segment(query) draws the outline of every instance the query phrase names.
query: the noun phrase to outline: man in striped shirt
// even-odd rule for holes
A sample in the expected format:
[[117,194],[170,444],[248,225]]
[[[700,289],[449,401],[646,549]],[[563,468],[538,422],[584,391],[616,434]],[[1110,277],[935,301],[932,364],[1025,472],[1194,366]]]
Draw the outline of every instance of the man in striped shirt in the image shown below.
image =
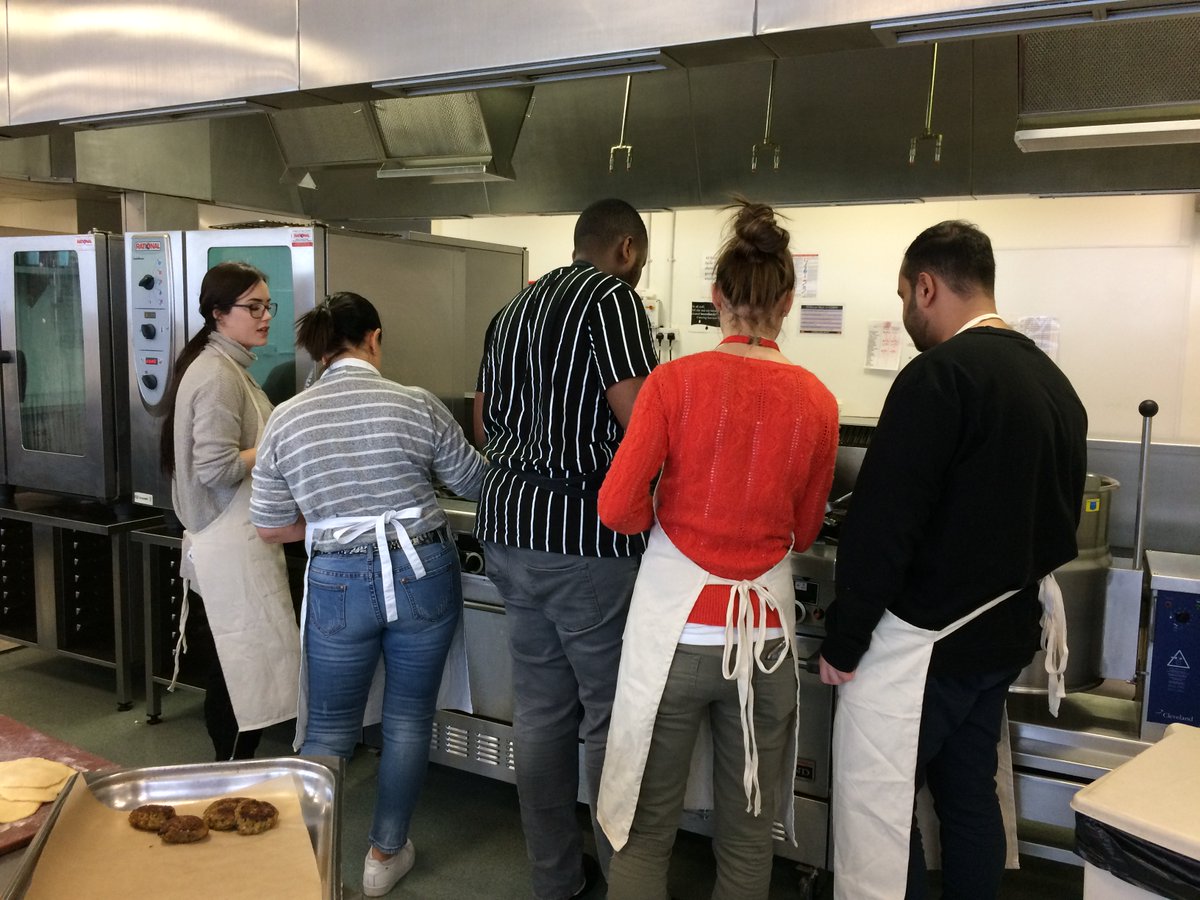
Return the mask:
[[513,667],[517,782],[535,900],[563,900],[583,894],[591,885],[583,866],[582,838],[574,816],[579,777],[578,739],[584,739],[586,777],[600,864],[606,870],[611,850],[594,818],[625,619],[645,536],[613,533],[598,520],[597,491],[612,460],[642,382],[656,364],[648,321],[635,289],[648,253],[647,231],[638,213],[626,202],[610,198],[585,208],[575,226],[573,264],[548,273],[513,299],[489,324],[476,399],[476,423],[485,438],[489,466],[480,500],[476,532],[482,543],[488,573],[505,599]]

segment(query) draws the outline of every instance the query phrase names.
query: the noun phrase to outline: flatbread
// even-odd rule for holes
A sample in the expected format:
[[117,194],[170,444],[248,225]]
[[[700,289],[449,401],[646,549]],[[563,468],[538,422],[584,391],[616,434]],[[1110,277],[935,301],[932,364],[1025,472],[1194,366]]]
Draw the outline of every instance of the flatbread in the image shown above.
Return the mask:
[[71,767],[62,763],[42,758],[29,757],[4,762],[0,762],[0,786],[29,787],[48,787],[56,784],[60,785],[77,771]]
[[11,801],[0,799],[0,824],[6,824],[22,820],[34,814],[42,804],[37,801]]
[[28,757],[15,760],[0,762],[0,824],[6,824],[22,820],[34,814],[43,803],[54,800],[70,777],[76,773],[75,769],[62,763],[38,757]]
[[64,778],[61,783],[43,788],[4,786],[0,786],[0,799],[11,801],[28,801],[47,802],[55,800],[68,779]]

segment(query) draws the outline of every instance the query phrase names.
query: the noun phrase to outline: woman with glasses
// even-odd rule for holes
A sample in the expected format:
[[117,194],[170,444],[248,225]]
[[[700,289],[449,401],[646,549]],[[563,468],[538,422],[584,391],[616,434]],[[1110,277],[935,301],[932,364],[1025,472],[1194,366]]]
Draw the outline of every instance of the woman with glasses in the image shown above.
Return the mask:
[[222,262],[208,271],[202,281],[199,305],[204,325],[182,350],[166,395],[166,412],[160,446],[163,469],[172,476],[172,503],[185,530],[181,571],[186,589],[176,652],[175,678],[178,673],[189,603],[201,598],[216,649],[206,683],[205,719],[217,760],[253,758],[264,727],[296,716],[299,664],[299,637],[281,548],[261,542],[249,520],[250,480],[259,440],[272,406],[247,369],[255,360],[253,349],[266,345],[275,309],[264,273],[244,262]]
[[[325,367],[321,378],[300,394],[279,405],[269,421],[255,468],[251,515],[264,541],[305,540],[309,554],[304,621],[304,671],[296,744],[301,753],[350,757],[359,737],[377,664],[383,660],[382,736],[377,800],[363,872],[363,896],[383,896],[410,870],[416,857],[408,829],[427,765],[431,730],[443,673],[453,643],[457,643],[455,675],[465,674],[465,658],[455,637],[463,611],[458,553],[434,493],[435,478],[463,497],[477,500],[484,472],[484,459],[471,447],[449,410],[428,390],[399,384],[381,376],[382,332],[378,310],[362,295],[335,293],[297,322],[297,343]],[[461,693],[448,704],[463,709]]]

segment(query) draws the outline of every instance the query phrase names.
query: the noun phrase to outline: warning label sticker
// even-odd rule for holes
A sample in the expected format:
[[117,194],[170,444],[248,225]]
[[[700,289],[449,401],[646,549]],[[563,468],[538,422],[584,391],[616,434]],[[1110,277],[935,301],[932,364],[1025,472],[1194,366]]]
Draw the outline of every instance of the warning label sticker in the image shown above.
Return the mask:
[[1181,649],[1179,650],[1169,660],[1166,665],[1170,668],[1175,668],[1190,669],[1190,666]]

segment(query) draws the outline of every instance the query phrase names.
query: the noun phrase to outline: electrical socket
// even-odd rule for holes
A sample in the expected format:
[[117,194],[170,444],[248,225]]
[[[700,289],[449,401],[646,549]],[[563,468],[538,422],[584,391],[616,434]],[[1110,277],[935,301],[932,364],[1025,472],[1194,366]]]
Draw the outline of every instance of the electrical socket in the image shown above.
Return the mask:
[[670,330],[666,332],[666,339],[668,343],[673,343],[676,339],[676,332]]

